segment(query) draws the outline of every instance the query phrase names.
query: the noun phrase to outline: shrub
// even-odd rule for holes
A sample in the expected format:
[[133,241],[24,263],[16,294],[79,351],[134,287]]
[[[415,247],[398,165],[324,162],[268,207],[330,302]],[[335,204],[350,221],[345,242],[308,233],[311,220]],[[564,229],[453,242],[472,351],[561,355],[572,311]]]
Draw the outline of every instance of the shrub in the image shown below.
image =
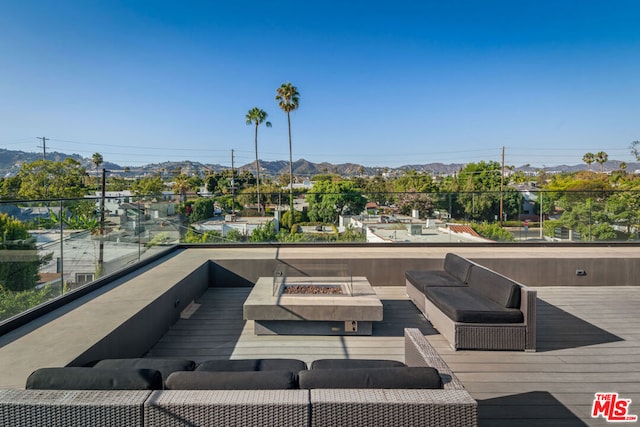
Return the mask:
[[471,224],[472,228],[481,236],[487,239],[497,241],[513,241],[514,239],[513,235],[509,231],[505,230],[497,223],[490,223],[484,222],[479,224]]

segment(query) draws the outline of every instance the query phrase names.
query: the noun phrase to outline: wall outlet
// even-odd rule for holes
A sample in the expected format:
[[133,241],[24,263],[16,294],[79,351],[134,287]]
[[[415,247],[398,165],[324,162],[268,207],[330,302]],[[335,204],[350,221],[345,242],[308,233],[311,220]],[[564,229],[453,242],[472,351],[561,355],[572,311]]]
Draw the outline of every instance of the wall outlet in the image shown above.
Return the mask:
[[357,332],[358,324],[358,322],[356,321],[345,321],[345,332]]
[[585,276],[587,275],[586,270],[581,269],[577,269],[576,271],[576,275],[579,276]]

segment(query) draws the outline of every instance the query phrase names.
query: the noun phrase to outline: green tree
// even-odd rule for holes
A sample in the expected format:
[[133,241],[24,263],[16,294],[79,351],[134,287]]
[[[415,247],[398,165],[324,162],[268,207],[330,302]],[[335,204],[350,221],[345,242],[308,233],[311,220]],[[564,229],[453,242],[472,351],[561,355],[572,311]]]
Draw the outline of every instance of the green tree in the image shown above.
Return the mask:
[[4,320],[21,313],[38,305],[47,301],[51,296],[51,289],[47,286],[40,289],[32,289],[14,292],[5,288],[4,286],[0,285],[0,321]]
[[481,162],[467,164],[458,174],[454,184],[455,190],[459,192],[458,197],[458,201],[465,215],[469,218],[475,220],[493,220],[499,209],[499,204],[501,181],[501,166],[497,161]]
[[[290,211],[287,211],[282,214],[281,221],[281,225],[285,226],[286,224],[290,224],[294,225],[305,221],[309,218],[305,214],[305,212],[297,211],[293,210],[294,215],[292,219]],[[287,226],[286,228],[291,229],[291,226]]]
[[202,198],[196,200],[193,204],[191,213],[189,216],[190,222],[195,222],[205,220],[210,218],[214,216],[214,202],[212,199]]
[[472,228],[481,236],[487,239],[495,241],[513,241],[514,239],[513,235],[506,230],[501,227],[498,223],[490,223],[484,222],[477,224],[471,224]]
[[292,155],[291,126],[290,123],[290,113],[298,108],[299,104],[299,98],[300,96],[297,88],[290,83],[284,83],[276,90],[277,94],[275,99],[279,102],[279,106],[287,115],[289,150],[289,179],[290,201],[290,211],[293,211],[293,178]]
[[349,181],[331,182],[333,181],[319,181],[307,194],[307,200],[309,204],[308,216],[311,221],[315,221],[333,223],[337,221],[339,215],[351,215],[360,214],[364,209],[366,205],[366,199],[362,196],[361,191],[354,186],[353,182]]
[[226,240],[237,242],[241,242],[245,240],[245,236],[242,235],[239,230],[233,229],[227,232],[226,236]]
[[48,260],[38,256],[35,239],[30,236],[25,225],[18,220],[6,214],[0,213],[0,235],[2,239],[0,246],[0,286],[9,291],[22,291],[29,290],[34,288],[39,278],[39,266]]
[[0,178],[0,198],[10,200],[14,200],[20,198],[19,193],[21,185],[21,178],[17,175],[12,177]]
[[275,221],[269,221],[263,226],[259,226],[254,229],[249,239],[250,242],[270,242],[277,241],[277,234],[275,230]]
[[256,165],[257,187],[258,213],[261,211],[260,186],[260,166],[258,154],[258,126],[264,122],[267,128],[272,126],[270,122],[266,120],[268,114],[263,110],[255,107],[248,111],[246,118],[246,124],[248,125],[255,124],[255,136],[254,140],[255,150]]
[[431,192],[435,190],[435,185],[432,178],[429,174],[419,173],[415,170],[409,170],[394,181],[394,185],[395,191],[400,192],[414,191],[422,193],[427,192]]
[[82,197],[85,193],[83,180],[86,170],[79,162],[69,157],[61,162],[46,160],[39,160],[29,163],[23,164],[19,173],[20,182],[20,189],[18,194],[21,198],[32,199],[67,198]]
[[385,179],[379,174],[366,181],[364,184],[364,191],[368,200],[385,206],[392,203],[393,195],[393,183]]
[[149,196],[153,197],[160,196],[165,188],[165,186],[160,176],[155,175],[157,176],[145,177],[139,179],[132,183],[131,189],[136,195],[143,196]]

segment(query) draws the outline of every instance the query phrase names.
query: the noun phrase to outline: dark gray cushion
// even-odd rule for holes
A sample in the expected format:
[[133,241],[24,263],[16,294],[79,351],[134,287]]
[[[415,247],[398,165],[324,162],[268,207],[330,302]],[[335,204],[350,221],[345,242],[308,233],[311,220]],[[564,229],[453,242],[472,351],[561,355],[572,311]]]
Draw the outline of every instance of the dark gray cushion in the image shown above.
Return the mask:
[[437,286],[466,286],[465,284],[447,272],[446,271],[414,270],[405,271],[405,277],[415,288],[424,293],[426,287]]
[[520,308],[520,286],[510,279],[490,270],[480,266],[473,266],[470,271],[469,275],[468,286],[483,295],[484,295],[503,307],[508,308]]
[[523,315],[521,311],[517,309],[507,308],[501,306],[490,299],[480,294],[473,289],[468,287],[431,287],[426,290],[425,296],[430,301],[452,320],[465,323],[523,323]]
[[299,384],[301,389],[335,388],[368,388],[391,389],[442,389],[442,380],[437,370],[430,367],[397,367],[395,368],[385,368],[327,369],[313,369],[300,372],[299,377]]
[[43,368],[35,371],[27,378],[26,389],[57,390],[160,390],[164,387],[161,374],[158,370],[144,369],[106,369],[83,367],[65,367],[61,368]]
[[307,364],[303,361],[295,359],[237,359],[235,360],[210,360],[202,362],[197,366],[196,371],[210,371],[208,372],[221,371],[235,372],[244,371],[268,371],[275,370],[296,372],[307,369]]
[[100,361],[94,365],[94,368],[113,369],[151,369],[159,371],[165,380],[172,372],[181,371],[191,371],[195,369],[195,362],[191,360],[177,359],[142,358],[128,358],[126,359],[105,359]]
[[468,277],[470,270],[474,263],[456,254],[452,253],[447,253],[445,257],[444,266],[444,271],[448,272],[452,276],[459,281],[463,283],[467,283]]
[[407,366],[403,363],[398,361],[390,360],[366,359],[319,359],[312,362],[311,369],[345,369],[368,368],[380,368],[403,367]]
[[266,371],[232,372],[194,371],[190,372],[184,371],[182,372],[175,372],[170,375],[166,382],[167,388],[173,390],[264,390],[287,389],[298,389],[297,375],[289,371]]

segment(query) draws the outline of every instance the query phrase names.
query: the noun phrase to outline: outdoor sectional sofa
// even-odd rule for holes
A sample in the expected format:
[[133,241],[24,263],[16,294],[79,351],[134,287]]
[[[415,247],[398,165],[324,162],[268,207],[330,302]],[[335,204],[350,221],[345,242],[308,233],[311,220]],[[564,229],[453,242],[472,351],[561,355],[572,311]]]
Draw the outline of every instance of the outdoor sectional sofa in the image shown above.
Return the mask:
[[[304,362],[288,359],[231,360],[205,362],[194,368],[189,361],[142,359],[104,361],[91,368],[66,368],[37,370],[29,379],[26,390],[0,390],[0,425],[24,426],[41,425],[72,426],[101,425],[152,426],[337,426],[409,425],[414,426],[444,425],[451,426],[477,426],[477,403],[464,388],[456,377],[418,329],[405,329],[405,364],[393,361],[326,360],[315,361],[308,370]],[[143,388],[132,390],[109,390],[108,372],[114,376],[114,387]],[[75,381],[84,386],[103,389],[84,390],[70,389]],[[91,380],[82,378],[89,373]],[[92,386],[86,381],[96,381]]]
[[498,273],[458,255],[449,252],[445,257],[443,270],[412,270],[405,272],[407,294],[413,302],[438,331],[447,339],[453,349],[494,350],[515,350],[536,351],[536,291]]

